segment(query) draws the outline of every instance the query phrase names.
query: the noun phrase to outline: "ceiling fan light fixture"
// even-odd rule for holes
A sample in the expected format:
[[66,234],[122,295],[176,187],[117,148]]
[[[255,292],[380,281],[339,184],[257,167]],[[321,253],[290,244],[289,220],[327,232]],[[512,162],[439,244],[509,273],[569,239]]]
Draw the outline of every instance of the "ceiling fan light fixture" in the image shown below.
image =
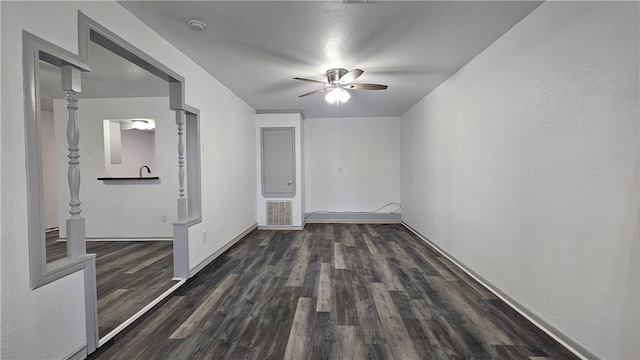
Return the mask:
[[332,90],[325,96],[325,100],[330,103],[344,103],[349,100],[350,100],[351,96],[350,95],[347,91],[340,87],[337,87]]
[[206,24],[204,22],[197,20],[190,20],[189,23],[188,22],[190,28],[194,31],[201,31],[205,29],[206,28]]
[[327,83],[318,80],[295,77],[292,79],[308,82],[321,84],[325,87],[298,96],[303,97],[325,92],[329,92],[325,95],[325,100],[330,103],[337,103],[338,104],[347,102],[351,97],[349,93],[346,89],[363,90],[386,90],[388,85],[361,83],[354,83],[354,81],[362,75],[364,71],[356,68],[350,71],[342,68],[336,68],[326,71]]
[[339,101],[343,103],[344,103],[352,98],[351,97],[349,93],[345,90],[341,88],[339,94]]
[[142,130],[151,130],[155,128],[155,123],[153,123],[147,120],[141,119],[136,119],[132,120],[132,128]]

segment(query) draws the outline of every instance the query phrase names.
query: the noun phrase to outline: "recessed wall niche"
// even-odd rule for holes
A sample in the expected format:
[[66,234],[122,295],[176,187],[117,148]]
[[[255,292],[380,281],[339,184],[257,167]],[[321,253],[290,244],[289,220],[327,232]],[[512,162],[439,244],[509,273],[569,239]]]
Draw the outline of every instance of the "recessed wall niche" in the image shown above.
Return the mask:
[[155,130],[156,123],[154,119],[144,118],[146,119],[135,118],[137,119],[103,119],[103,126],[104,154],[105,172],[108,177],[144,177],[153,176],[156,171]]

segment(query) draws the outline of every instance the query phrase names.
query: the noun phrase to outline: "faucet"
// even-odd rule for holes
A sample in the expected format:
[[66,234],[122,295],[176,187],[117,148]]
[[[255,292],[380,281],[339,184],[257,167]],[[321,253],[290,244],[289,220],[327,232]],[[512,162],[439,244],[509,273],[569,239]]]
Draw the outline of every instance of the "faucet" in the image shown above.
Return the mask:
[[140,167],[139,172],[139,177],[142,178],[142,171],[145,167],[146,169],[148,174],[150,174],[151,173],[150,168],[146,165],[144,165]]

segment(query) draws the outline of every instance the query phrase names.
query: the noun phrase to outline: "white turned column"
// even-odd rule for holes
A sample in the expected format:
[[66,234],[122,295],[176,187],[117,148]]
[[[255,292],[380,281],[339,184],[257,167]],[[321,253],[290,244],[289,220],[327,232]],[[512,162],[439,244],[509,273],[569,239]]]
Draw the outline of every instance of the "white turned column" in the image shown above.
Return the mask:
[[185,222],[187,219],[187,206],[186,202],[184,185],[185,179],[184,154],[185,150],[183,137],[185,120],[185,113],[179,109],[176,113],[176,121],[178,128],[178,173],[179,187],[178,210],[178,222]]
[[85,221],[80,215],[81,211],[80,207],[79,192],[80,188],[79,147],[79,126],[76,113],[78,108],[78,94],[81,90],[81,71],[70,65],[62,65],[62,87],[66,94],[66,107],[68,111],[67,133],[69,166],[68,171],[68,180],[70,192],[70,211],[71,217],[66,221],[67,235],[67,257],[72,259],[81,257],[86,255]]

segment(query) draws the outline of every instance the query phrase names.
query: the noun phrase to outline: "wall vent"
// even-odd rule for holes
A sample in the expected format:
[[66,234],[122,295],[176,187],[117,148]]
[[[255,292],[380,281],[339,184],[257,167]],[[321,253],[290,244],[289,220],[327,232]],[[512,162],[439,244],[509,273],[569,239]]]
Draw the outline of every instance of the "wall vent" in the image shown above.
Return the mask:
[[282,225],[291,226],[292,224],[292,213],[291,209],[292,205],[291,201],[266,201],[267,211],[267,225],[270,226],[284,226]]

